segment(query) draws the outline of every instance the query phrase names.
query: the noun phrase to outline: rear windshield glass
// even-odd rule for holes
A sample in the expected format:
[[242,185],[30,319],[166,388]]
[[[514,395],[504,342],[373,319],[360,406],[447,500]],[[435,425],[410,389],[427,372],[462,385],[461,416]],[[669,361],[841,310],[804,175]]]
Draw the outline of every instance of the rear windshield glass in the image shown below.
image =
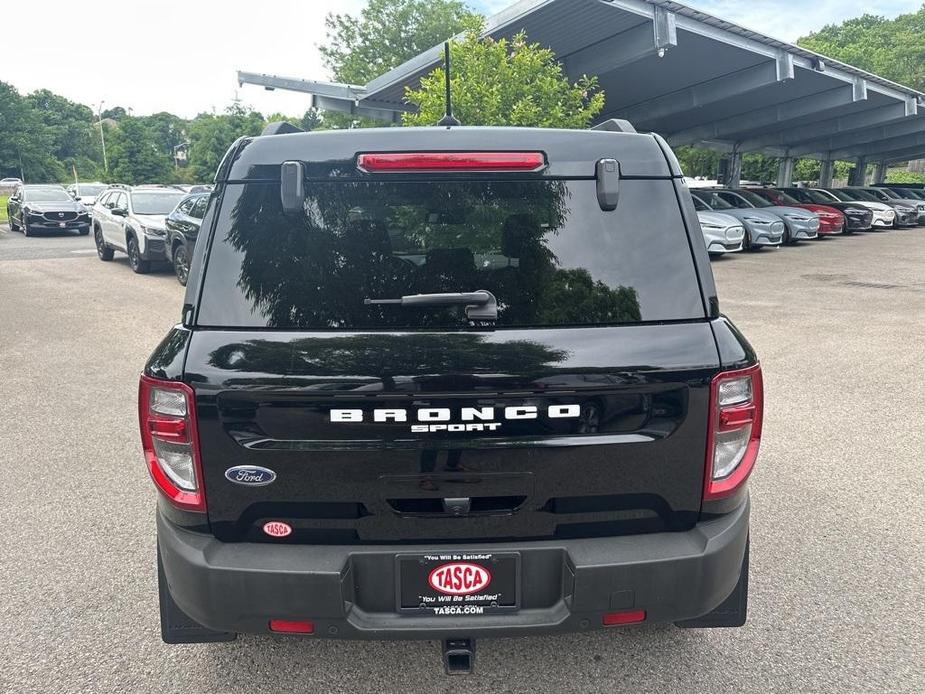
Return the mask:
[[725,210],[736,209],[718,194],[714,192],[698,192],[691,195],[708,205],[710,209],[717,210]]
[[64,188],[50,187],[46,188],[24,188],[24,199],[28,201],[37,202],[69,202],[72,200]]
[[287,217],[281,210],[279,184],[230,184],[225,192],[204,280],[198,323],[203,326],[275,327],[285,329],[457,329],[467,327],[464,306],[367,305],[366,299],[394,299],[415,294],[490,291],[498,302],[497,326],[599,325],[704,318],[704,309],[682,218],[672,183],[667,180],[622,180],[618,210],[604,213],[599,207],[594,180],[398,181],[306,183],[305,213]]
[[135,214],[148,215],[166,215],[170,213],[183,198],[185,194],[179,191],[176,193],[146,193],[134,192],[132,200],[133,206]]

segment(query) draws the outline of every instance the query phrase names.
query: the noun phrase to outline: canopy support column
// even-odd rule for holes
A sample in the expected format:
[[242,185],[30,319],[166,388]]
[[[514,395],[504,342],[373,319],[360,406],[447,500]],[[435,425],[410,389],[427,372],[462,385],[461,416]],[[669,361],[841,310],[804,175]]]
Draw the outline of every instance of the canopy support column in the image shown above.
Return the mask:
[[874,175],[873,184],[881,184],[885,181],[887,170],[887,163],[884,161],[880,161],[876,163],[874,170]]
[[742,170],[742,153],[736,149],[729,155],[728,176],[727,186],[731,188],[737,188],[740,186]]
[[793,172],[794,168],[794,159],[791,157],[784,157],[779,160],[779,164],[777,180],[777,187],[788,187],[792,185]]
[[862,156],[857,158],[855,167],[850,173],[848,182],[850,186],[865,186],[867,165],[867,161],[865,157]]
[[832,186],[834,170],[834,162],[830,159],[824,159],[821,163],[821,168],[818,185],[822,188],[829,188]]

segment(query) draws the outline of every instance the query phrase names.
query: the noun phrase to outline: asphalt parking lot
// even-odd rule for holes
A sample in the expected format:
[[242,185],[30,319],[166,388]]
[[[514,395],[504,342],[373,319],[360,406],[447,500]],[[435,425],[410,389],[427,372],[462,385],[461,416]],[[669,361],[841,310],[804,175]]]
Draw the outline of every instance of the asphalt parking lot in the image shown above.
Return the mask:
[[925,228],[855,235],[714,261],[722,309],[744,330],[762,358],[767,390],[765,433],[753,487],[750,623],[743,629],[702,631],[650,626],[553,638],[479,641],[475,676],[449,679],[442,672],[437,643],[358,643],[244,636],[232,643],[169,647],[160,642],[155,578],[154,491],[141,460],[136,411],[137,378],[148,354],[178,317],[182,291],[169,271],[135,277],[123,255],[107,265],[97,260],[90,237],[25,238],[0,225],[0,527],[0,691],[6,692],[521,691],[803,692],[925,692],[925,428]]

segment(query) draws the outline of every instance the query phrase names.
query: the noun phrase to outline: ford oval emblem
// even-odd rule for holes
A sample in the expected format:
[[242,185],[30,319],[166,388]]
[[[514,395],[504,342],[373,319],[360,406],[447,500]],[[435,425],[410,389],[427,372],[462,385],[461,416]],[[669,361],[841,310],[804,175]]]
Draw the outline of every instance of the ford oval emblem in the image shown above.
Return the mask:
[[250,465],[240,465],[229,468],[225,471],[225,478],[234,483],[249,486],[263,486],[271,484],[275,480],[277,475],[274,471],[260,466]]

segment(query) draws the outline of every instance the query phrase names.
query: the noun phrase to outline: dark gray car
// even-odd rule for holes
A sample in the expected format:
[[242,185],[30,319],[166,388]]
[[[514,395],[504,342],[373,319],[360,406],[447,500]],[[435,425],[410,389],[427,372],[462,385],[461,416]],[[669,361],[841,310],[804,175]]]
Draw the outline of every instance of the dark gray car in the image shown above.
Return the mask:
[[32,236],[40,232],[52,232],[75,231],[82,235],[90,234],[90,217],[88,209],[70,197],[64,187],[57,185],[19,185],[7,201],[7,213],[11,230],[20,231],[26,236]]
[[862,187],[858,190],[863,190],[886,204],[893,206],[901,216],[908,213],[912,210],[915,214],[916,222],[920,225],[925,224],[925,201],[921,200],[916,197],[908,195],[901,195],[897,192],[889,188],[881,187]]

